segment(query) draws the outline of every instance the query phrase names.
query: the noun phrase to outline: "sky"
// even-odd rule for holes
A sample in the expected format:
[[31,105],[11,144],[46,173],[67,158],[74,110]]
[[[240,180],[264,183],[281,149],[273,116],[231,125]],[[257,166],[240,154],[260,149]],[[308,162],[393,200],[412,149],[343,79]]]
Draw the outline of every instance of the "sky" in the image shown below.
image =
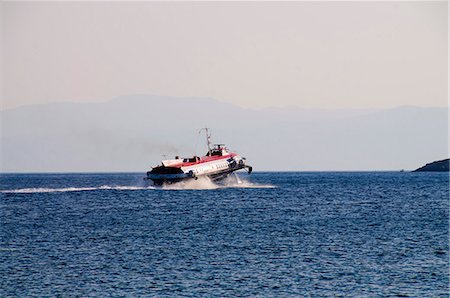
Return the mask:
[[163,96],[208,97],[247,108],[284,107],[347,109],[372,108],[387,108],[409,105],[427,107],[448,106],[448,10],[446,1],[436,2],[132,2],[1,2],[0,90],[2,109],[52,102],[103,102],[119,96],[133,94],[150,94]]

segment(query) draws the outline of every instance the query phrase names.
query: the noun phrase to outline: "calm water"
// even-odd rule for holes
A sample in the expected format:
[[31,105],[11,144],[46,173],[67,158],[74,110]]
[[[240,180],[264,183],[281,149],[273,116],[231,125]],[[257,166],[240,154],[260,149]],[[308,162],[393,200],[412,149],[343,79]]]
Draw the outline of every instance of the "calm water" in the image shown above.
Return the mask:
[[142,187],[141,174],[67,174],[1,175],[0,224],[0,296],[108,296],[278,296],[385,296],[448,297],[449,175],[444,173],[253,173],[243,187],[202,190],[163,190]]

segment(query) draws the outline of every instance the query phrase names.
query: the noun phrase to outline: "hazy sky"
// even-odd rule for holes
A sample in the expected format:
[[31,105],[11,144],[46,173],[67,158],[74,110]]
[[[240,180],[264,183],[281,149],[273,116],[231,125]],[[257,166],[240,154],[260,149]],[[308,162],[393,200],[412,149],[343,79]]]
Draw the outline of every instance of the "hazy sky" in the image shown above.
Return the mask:
[[62,101],[104,101],[125,94],[150,94],[176,96],[210,97],[248,107],[288,106],[327,108],[378,108],[405,105],[432,106],[447,106],[447,38],[448,3],[442,2],[231,2],[133,2],[2,2],[2,32],[1,49],[2,61],[2,107],[7,108],[26,104]]

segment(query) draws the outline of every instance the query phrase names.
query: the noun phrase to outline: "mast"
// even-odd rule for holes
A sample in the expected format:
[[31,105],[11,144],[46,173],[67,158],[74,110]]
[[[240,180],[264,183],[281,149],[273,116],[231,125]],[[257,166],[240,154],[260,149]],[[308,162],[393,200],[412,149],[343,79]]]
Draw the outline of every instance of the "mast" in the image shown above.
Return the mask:
[[209,130],[206,126],[205,128],[202,128],[199,133],[201,133],[202,130],[205,130],[206,137],[206,141],[208,149],[209,156],[211,156],[211,133],[210,135]]

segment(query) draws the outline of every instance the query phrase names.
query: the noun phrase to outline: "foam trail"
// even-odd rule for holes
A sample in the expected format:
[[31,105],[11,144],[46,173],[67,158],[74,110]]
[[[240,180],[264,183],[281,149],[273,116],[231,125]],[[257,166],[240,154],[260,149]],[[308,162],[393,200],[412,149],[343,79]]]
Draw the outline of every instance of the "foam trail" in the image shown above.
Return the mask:
[[98,187],[78,187],[56,188],[25,188],[21,189],[3,190],[0,191],[2,193],[44,193],[65,192],[89,191],[104,190],[134,190],[155,189],[151,186],[147,187],[129,186],[111,186],[106,185]]
[[208,190],[230,188],[276,188],[273,185],[253,183],[241,178],[238,176],[231,176],[218,183],[216,183],[207,177],[200,177],[196,180],[193,179],[172,184],[165,184],[161,187],[147,186],[141,183],[137,186],[113,186],[105,185],[98,187],[77,187],[55,188],[28,188],[5,190],[0,190],[0,193],[21,193],[25,194],[30,193],[53,193],[74,192],[87,191],[110,190],[128,191],[133,190],[153,190],[157,189],[164,190]]

